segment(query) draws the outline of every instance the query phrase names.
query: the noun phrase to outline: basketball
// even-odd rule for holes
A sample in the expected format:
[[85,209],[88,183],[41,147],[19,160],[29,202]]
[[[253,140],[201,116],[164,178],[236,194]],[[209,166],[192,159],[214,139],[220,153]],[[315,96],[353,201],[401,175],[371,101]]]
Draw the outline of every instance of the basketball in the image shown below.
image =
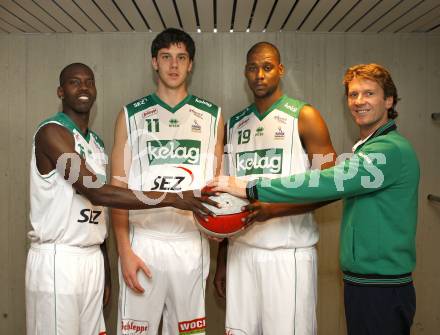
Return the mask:
[[[242,220],[244,218],[249,214],[249,211],[242,211],[241,208],[249,204],[248,200],[236,197],[227,193],[222,193],[217,196],[210,196],[210,198],[220,204],[221,204],[221,208],[215,207],[208,204],[203,204],[217,216],[210,216],[202,217],[197,214],[194,214],[198,228],[203,232],[211,236],[221,238],[229,237],[241,231],[245,224]],[[205,218],[209,219],[205,222]]]

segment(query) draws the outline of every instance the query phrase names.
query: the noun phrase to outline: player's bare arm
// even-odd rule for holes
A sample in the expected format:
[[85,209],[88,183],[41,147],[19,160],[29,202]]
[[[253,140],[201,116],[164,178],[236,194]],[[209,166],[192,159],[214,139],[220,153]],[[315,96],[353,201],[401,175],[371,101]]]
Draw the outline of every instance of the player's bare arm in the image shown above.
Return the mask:
[[[227,255],[228,239],[224,239],[218,244],[217,257],[217,261],[216,270],[213,281],[216,291],[221,298],[226,299],[226,273]],[[224,148],[226,141],[225,142],[226,125],[225,127],[222,116],[219,121],[218,130],[218,140],[215,153],[217,158],[217,162],[221,163],[221,160],[223,156]],[[221,164],[217,164],[217,170],[214,176],[220,176]]]
[[333,147],[328,129],[319,111],[310,105],[306,105],[302,109],[299,116],[299,120],[298,124],[300,137],[304,147],[308,155],[312,168],[313,169],[325,169],[334,166],[336,159],[336,153]]
[[216,176],[220,175],[224,149],[224,143],[225,133],[224,120],[222,115],[220,113],[220,115],[217,128],[217,142],[215,148],[215,167],[214,176]]
[[[139,293],[143,293],[144,289],[140,284],[137,277],[138,271],[142,271],[147,277],[151,278],[152,274],[150,270],[143,260],[138,257],[132,250],[129,239],[129,210],[112,208],[111,211],[111,221],[115,236],[122,274],[124,280],[128,287]],[[111,157],[111,178],[110,183],[112,185],[127,189],[128,187],[128,177],[125,171],[129,171],[131,162],[131,154],[130,150],[125,150],[128,138],[127,136],[124,111],[121,111],[118,115],[115,126],[114,142]]]
[[[224,148],[225,128],[223,125],[223,119],[222,115],[220,115],[218,124],[217,129],[217,140],[214,152],[214,157],[215,161],[214,166],[214,175],[215,177],[220,175],[221,173],[223,160]],[[224,239],[207,235],[208,239],[218,242],[220,242]]]
[[[127,140],[124,112],[122,110],[118,115],[115,128],[114,142],[111,157],[111,175],[110,184],[122,188],[128,189],[126,170],[129,171],[131,162],[130,157],[130,151],[125,152]],[[117,244],[117,248],[119,255],[123,254],[125,250],[131,250],[129,238],[128,210],[112,208],[111,213],[111,220],[115,235]],[[148,276],[150,271],[145,271]]]

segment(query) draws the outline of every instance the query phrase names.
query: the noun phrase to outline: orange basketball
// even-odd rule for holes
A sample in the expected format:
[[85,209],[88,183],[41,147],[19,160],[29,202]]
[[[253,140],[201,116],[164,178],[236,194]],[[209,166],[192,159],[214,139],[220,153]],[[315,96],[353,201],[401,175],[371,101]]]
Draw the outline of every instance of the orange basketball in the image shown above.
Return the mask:
[[[227,193],[222,193],[217,196],[212,196],[209,198],[221,204],[221,208],[216,207],[206,204],[203,205],[217,216],[209,216],[203,217],[197,214],[194,215],[199,229],[208,235],[222,238],[231,236],[242,230],[246,223],[242,219],[246,218],[250,211],[244,211],[240,210],[250,202],[246,199],[242,199]],[[208,221],[204,221],[206,217]]]

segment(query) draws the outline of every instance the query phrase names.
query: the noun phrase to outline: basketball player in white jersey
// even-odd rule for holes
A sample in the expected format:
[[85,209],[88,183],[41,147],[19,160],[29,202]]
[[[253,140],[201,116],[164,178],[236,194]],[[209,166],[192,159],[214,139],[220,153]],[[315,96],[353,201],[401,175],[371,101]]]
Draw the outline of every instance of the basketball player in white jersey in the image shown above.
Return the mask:
[[[151,45],[152,65],[157,74],[157,88],[155,92],[126,105],[117,119],[112,157],[112,184],[123,187],[146,191],[154,190],[174,192],[203,187],[210,178],[219,172],[223,147],[223,123],[219,107],[208,101],[189,94],[187,88],[187,80],[192,68],[195,51],[194,42],[188,34],[178,29],[170,28],[157,35]],[[143,211],[132,211],[112,210],[112,222],[116,237],[120,261],[120,284],[118,334],[133,334],[133,329],[142,329],[145,334],[157,334],[161,317],[163,321],[162,334],[205,334],[205,285],[209,267],[208,241],[197,229],[191,212],[166,208]]]
[[[266,335],[281,334],[314,335],[316,330],[317,259],[315,245],[318,241],[318,228],[310,211],[324,204],[295,206],[287,204],[269,204],[256,202],[248,206],[252,212],[247,219],[247,229],[237,236],[222,242],[219,247],[218,262],[214,283],[219,294],[226,297],[226,334]],[[226,134],[226,152],[228,156],[228,174],[249,180],[262,176],[270,178],[288,175],[313,168],[326,168],[334,165],[335,155],[327,128],[319,112],[308,104],[284,95],[280,86],[280,79],[284,73],[284,67],[281,63],[278,49],[270,43],[260,41],[248,51],[245,75],[254,97],[254,103],[228,120]]]
[[[96,99],[96,90],[93,71],[86,64],[74,63],[65,67],[60,73],[60,84],[57,93],[62,102],[63,111],[58,113],[42,122],[35,133],[32,154],[30,177],[30,219],[33,230],[29,234],[32,243],[29,251],[26,268],[26,311],[28,335],[99,335],[106,334],[102,311],[103,307],[104,275],[109,279],[109,272],[104,273],[104,260],[100,248],[107,236],[106,215],[103,206],[138,209],[149,208],[153,206],[172,206],[182,209],[205,209],[199,200],[190,192],[184,192],[183,199],[172,193],[153,192],[141,193],[105,184],[107,162],[103,143],[97,135],[88,128],[91,107]],[[159,197],[162,202],[152,201]]]

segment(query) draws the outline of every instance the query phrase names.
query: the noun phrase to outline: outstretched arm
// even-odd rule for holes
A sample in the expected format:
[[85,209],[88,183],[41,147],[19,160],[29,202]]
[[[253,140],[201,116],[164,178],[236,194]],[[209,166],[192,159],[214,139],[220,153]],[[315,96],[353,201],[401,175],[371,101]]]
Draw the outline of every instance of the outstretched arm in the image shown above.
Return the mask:
[[[217,256],[217,261],[215,273],[213,282],[216,290],[218,294],[221,298],[226,298],[226,275],[227,257],[228,239],[223,239],[218,243]],[[222,162],[224,152],[224,148],[226,143],[226,127],[224,124],[223,118],[220,118],[218,126],[218,134],[222,133],[218,138],[216,148],[217,168],[215,172],[215,176],[220,175],[222,163],[224,164],[226,162]]]
[[232,177],[222,176],[214,179],[209,185],[213,191],[227,192],[239,197],[274,203],[310,203],[320,201],[327,201],[372,193],[392,185],[399,177],[402,161],[401,153],[394,144],[379,140],[370,144],[357,153],[344,160],[333,167],[316,174],[312,171],[300,174],[274,179],[261,179],[252,182],[248,182]]
[[215,167],[214,176],[216,176],[220,175],[224,150],[225,133],[224,120],[222,114],[220,114],[220,115],[217,128],[217,140],[215,148]]
[[[322,171],[315,177],[308,173],[271,180],[260,180],[253,186],[247,189],[248,198],[257,198],[263,201],[280,202],[304,203],[350,197],[368,194],[387,187],[395,182],[399,176],[402,159],[401,154],[394,144],[378,139],[375,143],[371,143],[359,152],[332,168]],[[300,185],[296,182],[300,180]]]
[[[93,172],[89,170],[84,159],[80,155],[75,152],[74,141],[73,137],[67,129],[60,125],[51,123],[44,126],[37,132],[35,139],[35,146],[38,170],[46,170],[50,171],[56,169],[67,181],[71,183],[75,190],[90,200],[93,204],[126,209],[140,209],[171,206],[186,210],[195,210],[207,213],[207,208],[201,204],[200,197],[195,197],[192,191],[183,192],[183,198],[180,198],[178,194],[157,192],[141,192],[131,191],[111,185],[101,183]],[[205,202],[213,202],[205,198]],[[160,203],[155,200],[161,199]]]

